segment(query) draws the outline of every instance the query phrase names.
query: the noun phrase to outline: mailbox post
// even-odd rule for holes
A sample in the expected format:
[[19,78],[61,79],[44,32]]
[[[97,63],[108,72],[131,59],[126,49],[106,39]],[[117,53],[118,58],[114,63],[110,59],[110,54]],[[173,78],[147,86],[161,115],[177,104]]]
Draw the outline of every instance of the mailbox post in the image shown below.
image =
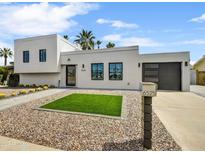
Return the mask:
[[156,96],[157,92],[157,85],[155,83],[147,82],[143,82],[142,85],[142,121],[142,126],[143,144],[144,148],[151,149],[152,147],[152,97]]

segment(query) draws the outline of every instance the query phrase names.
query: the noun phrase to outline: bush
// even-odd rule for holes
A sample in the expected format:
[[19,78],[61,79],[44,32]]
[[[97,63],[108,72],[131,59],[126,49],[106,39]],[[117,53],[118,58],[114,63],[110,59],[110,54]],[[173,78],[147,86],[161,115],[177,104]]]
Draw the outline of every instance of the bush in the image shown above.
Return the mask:
[[55,85],[50,85],[49,88],[55,88]]
[[44,89],[40,87],[39,87],[34,90],[38,91],[42,91]]
[[45,86],[48,87],[48,84],[44,84],[43,87]]
[[17,96],[17,93],[16,92],[12,92],[11,96]]
[[24,89],[24,90],[19,91],[19,94],[27,94],[28,93],[27,90]]
[[19,84],[19,87],[24,87],[24,84]]
[[10,74],[9,77],[8,82],[8,86],[11,87],[17,87],[19,83],[19,75],[17,74]]
[[0,99],[7,97],[6,96],[6,94],[4,93],[0,93]]
[[32,84],[31,87],[36,88],[38,86],[36,84]]
[[4,75],[3,76],[3,78],[1,80],[2,83],[7,79],[8,73],[9,72],[7,67],[1,66],[0,67],[0,74]]
[[29,89],[29,92],[32,93],[36,91],[35,89]]
[[27,87],[27,88],[31,86],[28,84],[26,84],[25,87]]
[[47,90],[48,88],[48,86],[44,86],[43,89],[43,90]]

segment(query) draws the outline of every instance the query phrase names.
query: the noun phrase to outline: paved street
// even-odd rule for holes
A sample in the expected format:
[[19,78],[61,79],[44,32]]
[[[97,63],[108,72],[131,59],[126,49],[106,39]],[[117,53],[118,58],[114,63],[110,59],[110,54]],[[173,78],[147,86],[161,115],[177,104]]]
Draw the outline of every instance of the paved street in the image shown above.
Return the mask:
[[158,96],[153,99],[153,108],[155,112],[177,143],[181,146],[183,150],[205,150],[205,98],[190,92],[158,92]]

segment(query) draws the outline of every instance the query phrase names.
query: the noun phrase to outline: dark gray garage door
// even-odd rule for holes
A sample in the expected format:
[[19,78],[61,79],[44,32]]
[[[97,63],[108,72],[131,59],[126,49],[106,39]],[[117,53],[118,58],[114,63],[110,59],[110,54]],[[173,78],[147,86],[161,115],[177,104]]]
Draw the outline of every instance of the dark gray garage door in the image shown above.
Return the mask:
[[143,82],[154,82],[158,84],[158,89],[163,90],[181,90],[181,63],[143,63],[143,73],[142,71],[143,77]]

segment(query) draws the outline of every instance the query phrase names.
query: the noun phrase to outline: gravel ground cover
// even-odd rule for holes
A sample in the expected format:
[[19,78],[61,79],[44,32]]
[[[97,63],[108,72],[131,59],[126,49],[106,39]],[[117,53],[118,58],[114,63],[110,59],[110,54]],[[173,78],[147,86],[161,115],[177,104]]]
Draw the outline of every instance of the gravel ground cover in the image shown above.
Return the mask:
[[[8,97],[8,96],[11,96],[12,92],[18,93],[19,91],[21,91],[22,89],[26,89],[26,88],[7,88],[7,87],[0,87],[0,93],[3,93],[6,94],[6,96]],[[28,88],[27,88],[28,89]]]
[[[95,90],[69,90],[64,92],[40,99],[32,101],[26,104],[14,107],[0,112],[0,135],[18,139],[37,144],[51,147],[64,150],[147,150],[142,148],[141,129],[141,108],[140,101],[141,101],[139,92],[129,91],[117,91]],[[115,119],[82,115],[68,114],[53,112],[35,110],[33,109],[56,99],[60,98],[69,94],[70,93],[84,93],[107,94],[119,94],[127,97],[126,106],[127,118],[123,119]],[[175,142],[164,127],[156,115],[153,113],[153,145],[152,150],[182,150]]]

